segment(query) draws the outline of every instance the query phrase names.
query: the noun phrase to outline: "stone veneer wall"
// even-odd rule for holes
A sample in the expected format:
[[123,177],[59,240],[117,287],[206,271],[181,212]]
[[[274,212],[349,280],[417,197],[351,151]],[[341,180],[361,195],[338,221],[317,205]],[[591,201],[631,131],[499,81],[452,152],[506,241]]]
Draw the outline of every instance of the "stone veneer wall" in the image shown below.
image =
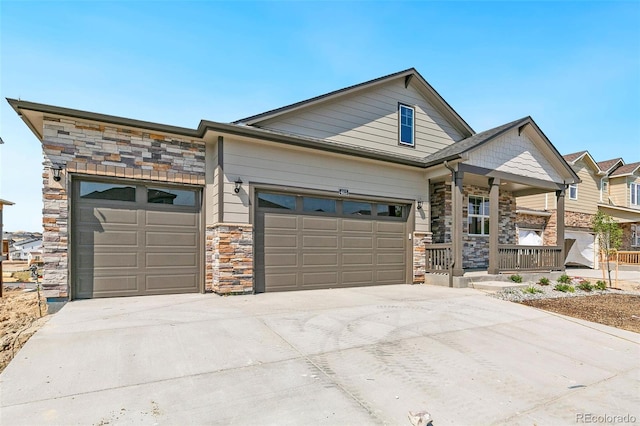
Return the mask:
[[413,237],[413,284],[425,283],[425,265],[426,261],[425,254],[425,244],[432,244],[432,234],[428,232],[425,233],[421,232],[414,232]]
[[244,294],[253,292],[253,229],[251,224],[219,224],[212,226],[208,226],[206,232],[206,289],[219,294]]
[[[43,289],[46,297],[69,297],[68,257],[69,247],[69,196],[70,174],[90,175],[198,185],[204,185],[205,165],[205,144],[201,141],[177,137],[84,122],[77,120],[44,116],[42,147],[44,156],[43,189],[44,208],[43,213],[43,244],[44,264]],[[50,172],[52,165],[64,166],[61,182],[54,182]]]
[[[565,231],[577,231],[592,232],[592,222],[594,215],[585,213],[565,211],[564,219],[565,223]],[[543,242],[544,245],[555,246],[557,245],[557,211],[553,209],[544,229]]]
[[[463,268],[488,268],[489,246],[489,236],[468,236],[468,199],[469,195],[489,197],[489,189],[470,185],[463,185]],[[432,184],[430,189],[432,220],[433,243],[451,243],[451,230],[453,221],[452,214],[452,196],[450,182],[438,182]],[[511,192],[500,190],[499,209],[500,213],[499,224],[500,233],[499,244],[516,244],[516,209],[515,198]]]

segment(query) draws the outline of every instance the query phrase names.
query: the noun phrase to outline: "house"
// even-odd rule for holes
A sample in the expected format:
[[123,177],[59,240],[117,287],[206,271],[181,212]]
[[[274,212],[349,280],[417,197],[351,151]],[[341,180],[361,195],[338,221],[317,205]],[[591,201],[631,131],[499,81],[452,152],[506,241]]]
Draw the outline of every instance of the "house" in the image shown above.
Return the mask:
[[[435,282],[437,270],[459,278],[469,269],[482,268],[492,273],[524,266],[515,241],[516,196],[554,191],[561,211],[566,186],[580,180],[530,116],[477,134],[416,70],[412,68],[230,123],[202,120],[197,128],[192,129],[12,99],[7,100],[42,143],[44,155],[44,286],[49,296],[79,298],[212,291],[218,293],[246,293],[405,283]],[[546,248],[544,268],[561,268],[562,247]],[[564,234],[563,221],[557,221],[558,235]]]
[[[626,164],[621,157],[598,162],[585,150],[563,156],[582,181],[568,186],[565,208],[565,240],[569,246],[566,263],[596,268],[598,260],[598,246],[592,222],[596,212],[601,211],[611,216],[623,228],[622,250],[640,250],[640,202],[638,198],[640,194],[640,163]],[[541,245],[556,245],[558,240],[555,231],[555,223],[557,216],[554,194],[548,193],[517,197],[518,214],[517,218],[519,238],[527,244],[534,242]]]
[[24,240],[16,241],[11,245],[10,250],[9,258],[13,261],[25,261],[29,260],[31,251],[37,251],[41,249],[43,241],[40,239],[26,239]]

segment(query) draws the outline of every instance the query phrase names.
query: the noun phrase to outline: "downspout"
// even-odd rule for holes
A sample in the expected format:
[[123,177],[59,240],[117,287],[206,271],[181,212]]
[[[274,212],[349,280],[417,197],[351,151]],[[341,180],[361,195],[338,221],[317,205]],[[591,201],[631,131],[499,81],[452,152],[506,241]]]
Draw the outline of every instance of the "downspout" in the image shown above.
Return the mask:
[[[452,288],[453,286],[453,269],[455,265],[455,257],[453,254],[454,245],[452,240],[452,246],[450,263],[449,270],[449,287]],[[453,198],[454,184],[455,186],[456,173],[455,169],[450,166],[446,159],[443,163],[444,167],[451,171],[452,185],[452,196]],[[452,217],[452,224],[454,223]],[[453,232],[452,235],[453,237]]]

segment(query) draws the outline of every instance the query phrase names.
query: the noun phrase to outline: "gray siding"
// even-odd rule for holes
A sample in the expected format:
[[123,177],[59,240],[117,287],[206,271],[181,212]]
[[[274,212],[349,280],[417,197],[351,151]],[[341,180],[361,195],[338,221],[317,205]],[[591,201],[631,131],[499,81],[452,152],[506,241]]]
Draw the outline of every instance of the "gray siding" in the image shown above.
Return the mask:
[[[366,91],[344,96],[337,100],[324,103],[260,122],[256,126],[282,132],[356,145],[393,153],[414,156],[421,158],[431,154],[461,139],[461,135],[411,83],[406,89],[402,81],[398,80]],[[398,145],[398,102],[415,107],[416,112],[415,123],[415,148]]]

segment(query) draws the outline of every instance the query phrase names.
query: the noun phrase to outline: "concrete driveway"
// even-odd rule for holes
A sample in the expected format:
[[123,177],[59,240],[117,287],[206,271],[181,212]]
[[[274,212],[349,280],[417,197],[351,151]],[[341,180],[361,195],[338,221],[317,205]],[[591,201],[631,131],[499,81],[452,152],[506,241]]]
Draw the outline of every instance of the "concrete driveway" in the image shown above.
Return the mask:
[[405,285],[226,297],[196,294],[79,301],[67,304],[25,346],[0,377],[0,424],[71,424],[98,425],[128,423],[155,424],[354,424],[410,424],[407,412],[425,410],[431,413],[435,425],[536,424],[579,424],[595,418],[620,423],[619,419],[640,420],[640,335],[564,317],[494,299],[477,290]]

